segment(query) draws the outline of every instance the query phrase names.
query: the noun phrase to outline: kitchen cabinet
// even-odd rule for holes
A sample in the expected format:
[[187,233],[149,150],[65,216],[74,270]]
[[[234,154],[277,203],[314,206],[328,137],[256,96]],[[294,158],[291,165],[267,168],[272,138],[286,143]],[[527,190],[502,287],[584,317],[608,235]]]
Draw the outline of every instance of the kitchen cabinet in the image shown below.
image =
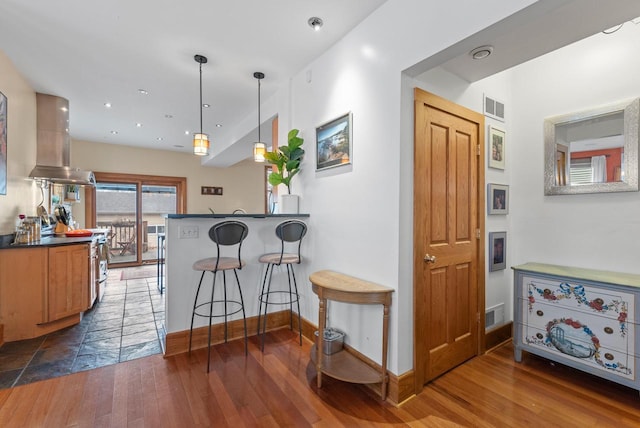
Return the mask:
[[90,246],[89,265],[88,271],[89,275],[86,309],[91,308],[96,300],[97,296],[98,286],[99,271],[98,250],[98,246],[96,242],[92,242]]
[[79,323],[81,319],[81,313],[90,307],[91,289],[95,290],[95,282],[90,282],[91,263],[90,254],[90,241],[79,244],[58,245],[50,246],[37,244],[0,249],[0,323],[3,327],[5,342],[34,338]]
[[[90,244],[59,246],[49,248],[49,271],[48,284],[46,296],[48,311],[47,321],[55,321],[82,312],[88,308],[89,290]],[[92,286],[95,290],[95,281]]]
[[640,331],[637,327],[639,317],[635,310],[640,298],[640,275],[626,274],[543,264],[530,263],[514,267],[515,275],[514,359],[521,362],[523,350],[636,389],[640,391],[640,378],[637,373],[637,363],[640,352]]
[[46,321],[46,310],[43,299],[47,278],[47,249],[43,247],[36,247],[32,248],[0,250],[0,322],[4,327],[4,341],[12,341],[35,337],[39,335],[33,331],[37,326]]

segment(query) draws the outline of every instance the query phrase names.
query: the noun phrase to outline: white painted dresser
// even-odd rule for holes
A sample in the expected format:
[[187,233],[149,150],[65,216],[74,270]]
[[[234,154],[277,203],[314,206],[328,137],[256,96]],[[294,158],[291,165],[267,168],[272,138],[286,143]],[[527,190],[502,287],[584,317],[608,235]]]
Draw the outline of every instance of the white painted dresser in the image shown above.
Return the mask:
[[640,302],[640,275],[628,274],[570,267],[533,263],[514,266],[514,357],[517,362],[521,362],[523,350],[639,390],[638,361],[640,354],[640,330],[638,326],[639,317],[637,307]]

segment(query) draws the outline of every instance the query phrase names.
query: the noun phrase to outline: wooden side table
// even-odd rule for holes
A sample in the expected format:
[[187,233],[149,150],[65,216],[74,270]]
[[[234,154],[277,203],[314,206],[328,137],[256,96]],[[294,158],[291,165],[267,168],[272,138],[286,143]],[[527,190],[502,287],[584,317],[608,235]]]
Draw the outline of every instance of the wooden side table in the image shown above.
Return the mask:
[[[311,350],[311,357],[316,366],[317,372],[317,386],[321,389],[323,373],[337,379],[353,383],[370,384],[381,383],[381,399],[386,400],[388,379],[386,366],[387,362],[388,338],[389,310],[393,289],[329,270],[323,270],[311,274],[309,278],[312,284],[312,290],[319,296],[319,329],[317,343]],[[324,332],[326,320],[326,314],[327,300],[331,300],[356,304],[380,304],[384,306],[383,324],[382,363],[379,371],[344,350],[331,355],[324,355]]]

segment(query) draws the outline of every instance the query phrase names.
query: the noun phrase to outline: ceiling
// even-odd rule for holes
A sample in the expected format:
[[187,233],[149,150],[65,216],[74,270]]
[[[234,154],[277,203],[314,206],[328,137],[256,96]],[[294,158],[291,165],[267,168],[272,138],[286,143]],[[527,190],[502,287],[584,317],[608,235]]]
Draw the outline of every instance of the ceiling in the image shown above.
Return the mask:
[[[3,0],[0,4],[0,46],[36,91],[68,98],[70,107],[70,132],[73,139],[158,149],[191,152],[191,136],[185,132],[199,132],[199,71],[193,55],[202,54],[210,60],[203,67],[203,102],[212,106],[203,110],[203,131],[209,134],[213,145],[230,147],[205,163],[211,166],[228,166],[250,155],[251,142],[257,139],[257,130],[247,128],[246,123],[257,123],[257,82],[253,75],[255,71],[265,72],[261,93],[263,109],[274,94],[305,66],[324,52],[382,4],[385,0],[350,1],[338,0],[309,1],[291,0],[238,0],[234,1],[188,0],[181,1],[151,0],[92,2],[84,0]],[[404,71],[415,76],[439,65],[471,83],[564,46],[640,15],[639,0],[539,0],[530,6],[426,59]],[[472,60],[468,52],[479,45],[492,45],[495,51],[483,61]],[[306,21],[314,15],[325,20],[321,31],[313,31]],[[270,127],[262,125],[262,140],[270,144]],[[113,105],[108,110],[104,105],[107,101]],[[149,92],[142,96],[140,88]]]
[[[66,0],[3,0],[0,4],[0,50],[4,51],[35,91],[68,98],[70,110],[70,134],[73,139],[185,152],[191,152],[191,136],[185,132],[200,132],[199,93],[199,65],[194,59],[195,53],[208,57],[208,63],[203,65],[203,102],[212,106],[203,110],[203,131],[209,134],[213,144],[229,145],[238,133],[237,125],[251,116],[257,125],[257,104],[258,84],[252,73],[260,71],[266,74],[261,83],[262,104],[303,67],[319,56],[387,0],[348,1],[252,0],[221,1],[203,0],[114,0],[106,1]],[[325,23],[320,31],[314,31],[308,24],[308,18],[319,16]],[[263,140],[270,139],[270,133],[263,133]]]

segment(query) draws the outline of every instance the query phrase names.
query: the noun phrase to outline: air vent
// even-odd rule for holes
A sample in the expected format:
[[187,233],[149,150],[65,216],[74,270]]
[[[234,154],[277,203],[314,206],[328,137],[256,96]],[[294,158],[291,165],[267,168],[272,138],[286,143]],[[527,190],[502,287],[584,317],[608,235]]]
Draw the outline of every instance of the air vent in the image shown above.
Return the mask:
[[494,306],[486,309],[485,316],[485,330],[488,330],[496,326],[504,324],[504,302]]
[[504,102],[495,99],[484,95],[484,114],[489,117],[496,119],[503,122],[505,121],[505,106]]

